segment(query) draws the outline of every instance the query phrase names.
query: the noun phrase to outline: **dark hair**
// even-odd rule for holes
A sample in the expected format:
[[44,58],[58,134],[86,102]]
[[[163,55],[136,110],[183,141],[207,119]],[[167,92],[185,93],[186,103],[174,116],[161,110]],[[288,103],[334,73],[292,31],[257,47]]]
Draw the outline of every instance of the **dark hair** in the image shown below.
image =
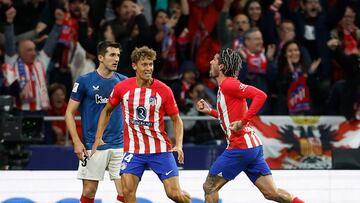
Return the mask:
[[109,47],[117,48],[121,49],[121,45],[119,43],[112,41],[102,41],[98,43],[97,48],[97,54],[100,55],[104,56],[106,54],[108,46]]
[[112,9],[116,10],[116,9],[122,5],[125,1],[131,1],[135,3],[137,3],[133,0],[112,0],[111,3]]
[[242,67],[242,62],[241,55],[237,52],[229,48],[225,48],[227,49],[222,49],[219,54],[219,63],[224,65],[223,73],[225,76],[232,77],[237,77]]
[[66,96],[66,89],[65,85],[58,83],[54,83],[50,85],[48,89],[48,93],[50,97],[51,97],[53,93],[59,89],[61,89],[64,93]]
[[[264,10],[261,2],[259,1],[261,0],[250,0],[248,1],[247,1],[244,7],[243,12],[246,16],[248,16],[250,23],[254,23],[250,17],[249,12],[249,8],[251,4],[255,2],[259,4],[260,6],[261,12],[261,16],[263,16],[263,11],[264,13],[263,9]],[[255,23],[257,23],[256,21]],[[254,26],[253,24],[252,26]]]
[[305,64],[303,55],[300,44],[297,42],[293,40],[286,42],[283,46],[279,57],[278,64],[279,74],[288,74],[289,72],[289,67],[288,61],[286,55],[286,51],[288,47],[292,44],[296,44],[298,47],[300,54],[300,58],[299,65],[304,69],[302,70],[306,73],[308,70],[308,66]]

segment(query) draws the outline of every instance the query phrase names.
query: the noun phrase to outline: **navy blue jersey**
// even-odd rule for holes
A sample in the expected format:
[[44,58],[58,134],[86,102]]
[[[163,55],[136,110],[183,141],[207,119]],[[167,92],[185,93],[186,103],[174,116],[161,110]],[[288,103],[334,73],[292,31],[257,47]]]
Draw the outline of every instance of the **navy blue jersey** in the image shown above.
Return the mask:
[[[95,71],[94,71],[87,74],[80,76],[74,84],[71,95],[71,99],[80,102],[80,107],[82,130],[84,142],[86,149],[91,149],[95,138],[99,116],[102,110],[106,104],[114,86],[119,82],[127,78],[127,77],[115,72],[111,78],[104,78]],[[98,147],[99,150],[113,148],[123,148],[123,117],[120,105],[114,109],[108,125],[104,132],[103,140],[106,144]]]

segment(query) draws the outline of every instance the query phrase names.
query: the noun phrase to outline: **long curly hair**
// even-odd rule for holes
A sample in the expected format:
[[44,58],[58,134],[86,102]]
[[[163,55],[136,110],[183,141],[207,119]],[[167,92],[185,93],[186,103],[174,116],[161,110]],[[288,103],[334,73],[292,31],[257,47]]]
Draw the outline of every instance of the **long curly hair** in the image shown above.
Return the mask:
[[219,62],[224,65],[223,73],[225,76],[232,77],[237,77],[242,67],[242,61],[241,57],[239,53],[229,48],[225,48],[227,49],[222,49],[219,54]]

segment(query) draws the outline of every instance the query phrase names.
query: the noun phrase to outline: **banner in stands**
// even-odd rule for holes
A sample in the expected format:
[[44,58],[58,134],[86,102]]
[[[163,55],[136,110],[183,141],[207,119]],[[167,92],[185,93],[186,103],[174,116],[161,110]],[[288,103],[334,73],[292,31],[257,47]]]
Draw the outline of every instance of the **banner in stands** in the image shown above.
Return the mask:
[[328,169],[332,168],[331,153],[333,148],[356,148],[360,147],[360,121],[348,122],[343,117],[329,116],[310,116],[276,117],[267,116],[255,118],[253,121],[257,133],[260,137],[264,145],[264,153],[266,160],[272,169]]

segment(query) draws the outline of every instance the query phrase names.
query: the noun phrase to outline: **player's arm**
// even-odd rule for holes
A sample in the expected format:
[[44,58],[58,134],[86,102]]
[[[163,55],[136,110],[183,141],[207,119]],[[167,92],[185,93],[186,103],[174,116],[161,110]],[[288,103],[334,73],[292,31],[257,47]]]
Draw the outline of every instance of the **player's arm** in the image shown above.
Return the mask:
[[115,107],[114,107],[108,102],[103,109],[100,115],[98,122],[96,134],[94,143],[92,148],[91,155],[95,153],[97,149],[98,146],[101,145],[105,144],[102,139],[103,134],[105,130],[108,125],[109,121],[111,117],[112,111],[113,111]]
[[198,111],[209,115],[213,117],[218,118],[218,111],[216,110],[211,108],[209,104],[203,99],[202,99],[198,101],[196,107]]
[[84,155],[88,156],[87,155],[86,149],[81,141],[76,128],[75,114],[77,110],[80,105],[80,102],[76,101],[77,100],[70,99],[68,104],[67,107],[65,115],[65,120],[67,128],[68,129],[74,144],[74,152],[80,160],[84,160]]
[[240,87],[240,91],[236,91],[235,93],[237,97],[245,98],[250,99],[252,100],[250,106],[248,110],[240,121],[235,121],[230,124],[230,129],[235,132],[239,130],[245,125],[256,115],[263,105],[265,103],[267,96],[263,91],[255,87],[248,85],[241,84]]
[[172,121],[175,138],[175,146],[173,149],[174,152],[175,150],[178,154],[178,162],[181,164],[185,163],[184,162],[184,154],[182,149],[183,147],[183,123],[181,118],[180,117],[179,113],[176,114],[171,116],[170,117]]

